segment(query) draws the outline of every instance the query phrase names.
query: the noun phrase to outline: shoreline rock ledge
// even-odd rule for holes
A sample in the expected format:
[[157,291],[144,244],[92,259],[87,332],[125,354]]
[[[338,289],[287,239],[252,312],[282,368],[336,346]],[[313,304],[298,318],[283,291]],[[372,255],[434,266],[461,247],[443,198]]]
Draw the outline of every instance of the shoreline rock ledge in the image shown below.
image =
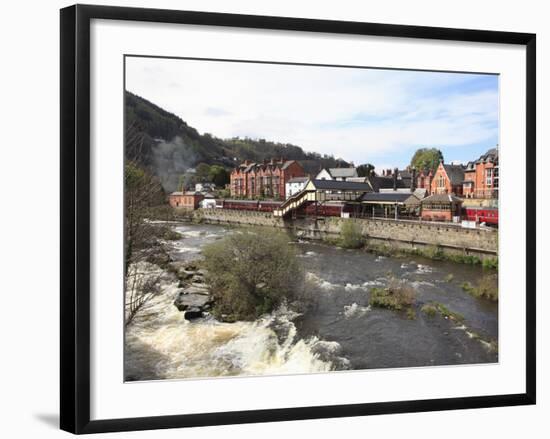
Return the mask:
[[201,270],[191,271],[188,266],[185,271],[189,274],[188,278],[192,282],[177,292],[174,303],[178,310],[185,313],[183,317],[187,320],[191,320],[202,317],[204,312],[208,311],[211,307],[213,300],[210,294],[208,285],[204,283],[204,272]]

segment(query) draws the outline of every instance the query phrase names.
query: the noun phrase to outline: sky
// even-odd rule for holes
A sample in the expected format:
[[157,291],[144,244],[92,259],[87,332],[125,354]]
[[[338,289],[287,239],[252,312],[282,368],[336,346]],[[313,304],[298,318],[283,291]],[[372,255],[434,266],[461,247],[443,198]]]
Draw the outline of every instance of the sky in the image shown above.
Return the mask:
[[420,147],[437,147],[444,153],[445,162],[458,161],[465,163],[475,159],[498,143],[498,76],[493,75],[358,68],[304,66],[197,60],[126,57],[126,89],[177,115],[200,132],[223,138],[245,136],[298,145],[305,150],[334,155],[356,164],[373,163],[378,170],[409,165],[413,153]]

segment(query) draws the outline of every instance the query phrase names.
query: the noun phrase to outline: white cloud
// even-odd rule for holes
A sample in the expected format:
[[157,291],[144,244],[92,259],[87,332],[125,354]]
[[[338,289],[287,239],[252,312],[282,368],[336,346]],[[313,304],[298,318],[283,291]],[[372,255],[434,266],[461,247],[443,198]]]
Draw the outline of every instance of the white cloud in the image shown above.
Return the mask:
[[449,147],[494,141],[498,134],[498,92],[495,79],[493,87],[470,88],[472,75],[342,68],[144,58],[127,58],[127,89],[176,114],[201,132],[209,132],[219,137],[247,136],[297,144],[308,150],[340,156],[358,163],[369,161],[369,156],[400,153],[403,149],[424,145],[437,145]]

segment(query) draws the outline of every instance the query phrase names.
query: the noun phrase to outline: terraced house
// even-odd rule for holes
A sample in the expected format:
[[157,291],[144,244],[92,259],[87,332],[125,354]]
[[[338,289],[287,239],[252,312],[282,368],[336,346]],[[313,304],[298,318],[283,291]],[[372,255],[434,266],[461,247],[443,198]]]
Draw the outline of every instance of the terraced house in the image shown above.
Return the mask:
[[492,148],[476,160],[468,163],[464,172],[463,195],[466,198],[476,198],[487,199],[498,198],[499,176],[499,161],[498,148]]
[[288,181],[297,177],[305,177],[305,172],[300,163],[294,160],[286,160],[282,159],[275,159],[267,160],[262,163],[254,163],[247,160],[233,170],[230,176],[230,189],[232,197],[255,199],[256,198],[265,198],[279,200],[285,200],[285,186]]

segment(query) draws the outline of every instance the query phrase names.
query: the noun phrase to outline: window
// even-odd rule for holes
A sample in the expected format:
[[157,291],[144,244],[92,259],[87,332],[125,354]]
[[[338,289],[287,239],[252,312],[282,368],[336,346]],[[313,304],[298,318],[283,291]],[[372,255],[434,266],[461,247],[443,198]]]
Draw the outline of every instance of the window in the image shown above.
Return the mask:
[[485,170],[486,174],[486,186],[492,186],[492,182],[493,170],[492,168],[489,168]]
[[439,193],[443,193],[445,190],[445,179],[443,175],[439,175],[436,181],[437,191]]

